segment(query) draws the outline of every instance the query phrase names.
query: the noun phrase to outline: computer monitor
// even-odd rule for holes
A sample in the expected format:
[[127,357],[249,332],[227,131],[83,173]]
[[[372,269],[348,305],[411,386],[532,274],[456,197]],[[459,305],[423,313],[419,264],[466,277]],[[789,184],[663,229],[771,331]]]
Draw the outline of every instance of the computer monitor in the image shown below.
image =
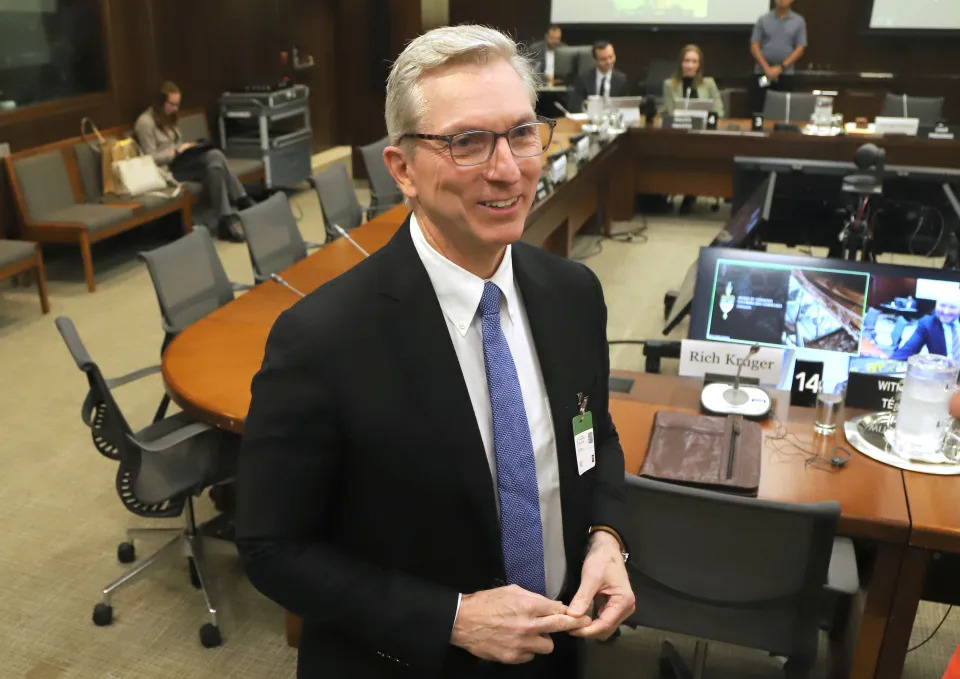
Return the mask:
[[695,98],[689,99],[683,98],[675,99],[675,116],[678,112],[693,111],[708,113],[715,109],[714,100],[705,98]]
[[919,129],[920,122],[919,118],[896,117],[878,116],[875,120],[875,134],[898,134],[910,136],[917,136]]
[[[769,217],[776,177],[776,173],[771,172],[767,178],[757,186],[749,198],[732,217],[711,242],[710,246],[733,248],[750,247],[757,232],[756,226]],[[688,269],[667,318],[662,334],[667,335],[689,312],[694,293],[697,265],[696,260]]]
[[960,315],[960,293],[960,271],[837,260],[721,248],[703,248],[699,258],[689,334],[690,338],[772,346],[789,350],[779,386],[789,388],[796,359],[824,362],[823,389],[832,393],[843,389],[850,370],[886,374],[902,374],[908,355],[925,352],[952,355],[943,338],[942,324]]
[[624,124],[628,126],[639,122],[641,106],[643,102],[643,97],[627,96],[621,97],[609,97],[606,101],[608,108],[615,108],[619,110],[623,116]]

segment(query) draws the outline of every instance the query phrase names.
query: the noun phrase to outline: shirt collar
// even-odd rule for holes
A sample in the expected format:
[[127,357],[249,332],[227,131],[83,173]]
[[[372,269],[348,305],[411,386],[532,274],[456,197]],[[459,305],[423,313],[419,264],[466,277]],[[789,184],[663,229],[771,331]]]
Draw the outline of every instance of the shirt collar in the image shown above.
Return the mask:
[[[465,336],[478,311],[485,281],[446,258],[428,243],[420,227],[415,214],[411,213],[410,228],[413,243],[430,279],[442,311],[461,335]],[[519,303],[518,292],[512,269],[512,246],[508,245],[500,265],[490,279],[502,292],[511,322],[516,323]]]

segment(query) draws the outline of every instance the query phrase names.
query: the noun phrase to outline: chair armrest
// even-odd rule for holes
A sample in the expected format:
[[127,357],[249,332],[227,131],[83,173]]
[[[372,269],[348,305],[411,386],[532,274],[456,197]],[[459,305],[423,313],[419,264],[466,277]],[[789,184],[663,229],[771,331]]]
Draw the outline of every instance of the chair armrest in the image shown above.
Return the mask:
[[231,281],[230,283],[233,291],[245,291],[253,289],[254,284],[243,283],[235,282]]
[[128,434],[132,442],[139,446],[142,450],[152,453],[161,454],[168,451],[172,448],[194,437],[215,429],[203,423],[193,422],[173,431],[170,433],[151,440],[143,440],[135,439]]
[[107,379],[106,383],[109,388],[119,387],[152,374],[158,373],[162,370],[160,365],[155,365],[146,367],[116,378]]
[[859,579],[854,546],[851,539],[844,537],[835,537],[826,583],[824,589],[829,592],[850,595],[855,594],[859,588]]

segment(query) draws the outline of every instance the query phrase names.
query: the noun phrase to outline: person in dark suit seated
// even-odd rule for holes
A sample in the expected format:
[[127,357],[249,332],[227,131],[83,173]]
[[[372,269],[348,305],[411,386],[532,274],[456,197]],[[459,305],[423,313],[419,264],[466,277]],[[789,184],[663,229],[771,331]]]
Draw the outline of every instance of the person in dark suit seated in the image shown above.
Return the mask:
[[[609,365],[604,297],[598,280],[587,267],[520,242],[554,126],[534,113],[536,74],[510,38],[489,27],[459,26],[438,28],[410,42],[394,64],[387,82],[385,162],[413,211],[386,246],[280,315],[269,335],[262,367],[254,379],[237,475],[237,545],[250,580],[260,591],[303,619],[298,678],[575,677],[581,638],[607,639],[634,608],[622,538],[624,458],[608,408]],[[592,435],[580,418],[592,412]]]
[[615,69],[616,57],[614,47],[609,41],[601,40],[593,45],[593,57],[596,65],[595,69],[580,74],[573,83],[573,96],[571,102],[572,111],[579,104],[581,110],[588,96],[597,95],[604,97],[614,97],[629,96],[629,82],[627,76],[621,71]]
[[960,362],[960,312],[960,287],[942,295],[937,301],[934,312],[920,319],[914,332],[906,342],[892,353],[890,358],[897,360],[904,360],[921,352],[925,346],[930,353],[946,356]]
[[536,72],[542,75],[545,82],[550,85],[563,83],[564,73],[556,73],[555,66],[555,52],[558,47],[565,47],[566,43],[562,42],[562,28],[557,25],[552,25],[547,29],[543,40],[537,41],[530,45],[529,54],[535,65]]

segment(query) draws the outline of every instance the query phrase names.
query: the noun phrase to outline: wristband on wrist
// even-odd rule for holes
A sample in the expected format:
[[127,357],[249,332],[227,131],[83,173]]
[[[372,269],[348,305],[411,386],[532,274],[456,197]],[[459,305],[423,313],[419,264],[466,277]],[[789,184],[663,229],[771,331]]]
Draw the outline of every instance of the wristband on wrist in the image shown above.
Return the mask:
[[620,552],[625,562],[628,560],[629,556],[625,543],[617,531],[610,526],[602,525],[594,525],[589,527],[588,532],[588,538],[597,532],[604,532],[614,537],[618,544]]

